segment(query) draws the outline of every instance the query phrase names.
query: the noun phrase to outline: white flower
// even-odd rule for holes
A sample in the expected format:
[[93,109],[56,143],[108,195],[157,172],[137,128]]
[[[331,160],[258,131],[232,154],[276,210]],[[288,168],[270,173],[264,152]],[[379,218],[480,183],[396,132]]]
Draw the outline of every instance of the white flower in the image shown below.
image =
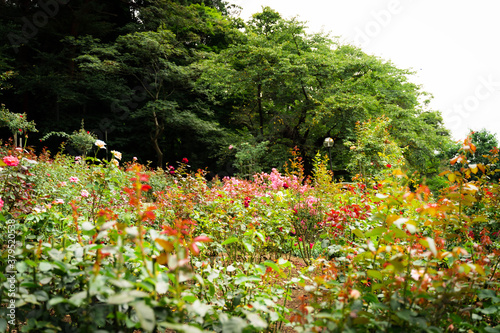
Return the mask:
[[35,206],[34,211],[36,213],[41,213],[46,212],[46,208],[39,206]]
[[99,147],[100,149],[104,149],[106,145],[106,143],[104,141],[100,140],[96,140],[95,143],[95,145]]
[[111,152],[113,155],[117,160],[121,160],[122,158],[122,154],[120,152],[113,150]]
[[111,162],[113,165],[118,166],[119,166],[119,161],[115,159],[114,158]]
[[87,197],[89,196],[89,192],[87,190],[83,189],[81,192],[81,196],[83,197]]

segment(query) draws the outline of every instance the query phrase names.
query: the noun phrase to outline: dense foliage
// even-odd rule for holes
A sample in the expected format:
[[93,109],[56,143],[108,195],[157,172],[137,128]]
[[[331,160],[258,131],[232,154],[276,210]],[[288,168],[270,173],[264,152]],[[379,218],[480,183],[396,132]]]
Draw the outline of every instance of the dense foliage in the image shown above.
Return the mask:
[[[2,101],[13,114],[23,114],[36,123],[39,132],[30,136],[30,144],[56,150],[62,140],[52,137],[42,142],[38,140],[52,131],[70,133],[78,130],[83,119],[89,130],[118,149],[162,168],[189,153],[197,167],[207,167],[220,175],[247,174],[239,159],[248,149],[261,150],[263,154],[253,157],[253,169],[270,172],[273,167],[281,167],[290,157],[288,150],[297,145],[306,158],[306,172],[312,172],[311,160],[322,147],[323,139],[328,136],[334,139],[332,163],[337,178],[353,176],[348,160],[350,150],[346,143],[359,140],[355,124],[387,116],[386,129],[392,140],[401,148],[411,170],[430,176],[439,173],[439,160],[435,154],[449,138],[439,113],[427,108],[427,94],[409,80],[412,74],[350,45],[344,45],[327,35],[307,33],[305,23],[295,19],[285,19],[278,13],[267,7],[246,23],[236,17],[237,8],[221,1],[73,1],[0,1],[0,73],[9,71],[16,74],[10,80],[12,88],[3,92]],[[236,149],[227,151],[230,144]]]
[[[187,157],[165,169],[150,169],[134,160],[125,163],[120,152],[114,150],[112,162],[91,157],[84,159],[62,154],[51,157],[45,153],[37,156],[23,149],[5,145],[1,149],[1,229],[2,258],[0,266],[1,289],[0,331],[16,327],[22,332],[133,332],[137,330],[148,332],[171,330],[178,332],[276,332],[293,329],[298,332],[343,331],[376,332],[445,332],[454,331],[495,332],[500,329],[499,261],[499,185],[488,180],[496,171],[483,164],[468,164],[467,159],[477,148],[468,137],[451,163],[460,165],[459,170],[442,173],[448,185],[441,196],[434,196],[425,185],[411,190],[411,181],[391,159],[398,156],[386,155],[383,169],[373,178],[367,177],[350,184],[335,183],[327,169],[327,159],[317,155],[312,162],[314,169],[313,178],[304,178],[303,159],[295,149],[285,172],[257,173],[249,180],[229,178],[207,182],[203,171],[191,172]],[[94,155],[107,144],[97,139]],[[498,149],[490,151],[490,161],[498,160]]]
[[[38,1],[0,1],[0,127],[5,129],[0,149],[0,332],[166,332],[500,332],[499,264],[500,200],[497,138],[485,131],[473,132],[462,142],[453,144],[438,112],[428,109],[428,95],[409,80],[412,73],[323,34],[307,34],[305,22],[285,18],[267,6],[246,23],[236,17],[237,8],[223,1],[169,0],[125,1],[42,0]],[[325,136],[335,139],[331,152],[322,147]]]

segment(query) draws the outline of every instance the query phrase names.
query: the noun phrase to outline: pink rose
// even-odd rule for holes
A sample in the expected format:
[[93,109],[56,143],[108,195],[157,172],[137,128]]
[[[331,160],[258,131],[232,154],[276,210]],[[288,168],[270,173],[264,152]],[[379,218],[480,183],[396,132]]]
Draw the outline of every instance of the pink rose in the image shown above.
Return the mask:
[[6,156],[3,158],[3,162],[8,166],[17,166],[19,163],[19,161],[17,157],[13,156]]
[[74,183],[78,183],[79,179],[77,177],[71,176],[73,177],[69,177],[69,181]]

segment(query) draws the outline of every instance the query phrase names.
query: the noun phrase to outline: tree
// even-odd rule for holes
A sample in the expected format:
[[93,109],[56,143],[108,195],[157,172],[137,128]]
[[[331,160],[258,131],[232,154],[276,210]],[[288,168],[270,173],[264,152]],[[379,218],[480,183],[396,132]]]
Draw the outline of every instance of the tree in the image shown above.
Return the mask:
[[[338,169],[345,170],[349,152],[344,144],[347,140],[356,141],[355,124],[386,115],[389,120],[389,133],[401,148],[409,147],[404,153],[412,167],[425,171],[431,161],[435,163],[434,150],[440,146],[438,138],[445,141],[448,136],[437,113],[426,112],[420,102],[425,95],[418,86],[408,81],[410,71],[398,69],[390,63],[366,54],[359,49],[350,45],[343,45],[323,34],[306,34],[304,23],[294,19],[286,20],[268,6],[254,16],[245,26],[246,38],[242,43],[234,44],[203,62],[204,72],[199,82],[213,101],[234,111],[229,113],[232,127],[247,129],[259,140],[271,141],[270,152],[286,151],[291,147],[298,146],[310,162],[321,146],[324,138],[328,136],[335,139],[334,162]],[[283,165],[286,158],[274,164]]]
[[382,170],[394,167],[406,168],[407,160],[404,158],[403,151],[390,135],[388,130],[390,121],[387,117],[383,116],[378,118],[361,123],[356,124],[356,142],[345,141],[345,145],[349,147],[350,152],[347,167],[353,174],[357,174],[364,177],[374,177],[380,175]]
[[[20,1],[0,2],[0,70],[14,70],[19,74],[13,83],[14,88],[6,94],[4,100],[14,112],[24,112],[37,122],[43,134],[53,131],[70,132],[78,128],[82,119],[103,141],[108,134],[113,147],[147,159],[155,155],[157,162],[164,161],[163,153],[168,146],[168,158],[171,162],[191,150],[200,167],[208,164],[214,150],[224,137],[212,111],[205,103],[202,95],[194,90],[192,83],[199,71],[192,64],[206,53],[217,52],[241,35],[227,15],[231,7],[223,1],[172,1],[156,0],[124,1],[114,0],[102,2],[94,1],[74,0],[70,2]],[[33,19],[45,15],[48,21],[33,26]],[[45,8],[52,3],[50,14]],[[33,27],[29,36],[23,34]],[[150,140],[142,139],[150,136]]]
[[[152,16],[152,8],[148,7],[140,17],[144,17],[146,27],[158,27],[156,31],[142,31],[119,36],[114,43],[104,44],[95,41],[85,54],[77,58],[81,69],[90,74],[94,72],[109,73],[122,79],[128,87],[139,85],[139,89],[129,91],[130,98],[115,102],[115,107],[130,115],[133,119],[140,120],[142,125],[141,131],[146,131],[157,158],[156,166],[164,167],[164,146],[173,145],[180,141],[202,141],[215,136],[223,137],[223,131],[213,119],[211,112],[193,85],[194,80],[198,74],[197,67],[190,65],[208,51],[216,50],[224,44],[223,31],[231,27],[223,17],[213,9],[200,5],[192,5],[187,8],[168,1],[164,5],[154,8],[159,12]],[[166,18],[163,24],[159,23],[162,18]]]
[[[453,171],[459,171],[462,167],[462,163],[457,163],[457,151],[459,155],[467,149],[467,165],[473,165],[484,166],[484,168],[488,174],[488,178],[492,181],[497,182],[500,180],[500,174],[496,170],[500,169],[498,166],[498,162],[494,156],[498,151],[498,141],[495,135],[484,129],[477,131],[471,130],[464,142],[465,143],[459,142],[448,146],[443,155],[447,163],[447,167],[449,168],[449,162],[454,161],[452,168]],[[482,174],[481,172],[476,174],[471,174],[472,179],[478,179]],[[467,145],[474,145],[473,149],[467,148]]]

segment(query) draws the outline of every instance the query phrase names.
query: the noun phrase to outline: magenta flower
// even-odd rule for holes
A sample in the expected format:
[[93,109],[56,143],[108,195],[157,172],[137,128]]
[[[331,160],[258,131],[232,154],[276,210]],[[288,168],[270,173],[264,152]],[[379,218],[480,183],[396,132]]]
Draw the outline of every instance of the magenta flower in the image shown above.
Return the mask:
[[4,205],[4,201],[0,198],[0,211],[2,209]]
[[80,180],[76,177],[73,176],[69,178],[69,181],[74,183],[78,183],[79,181]]
[[6,156],[3,158],[3,162],[8,166],[17,166],[19,163],[19,161],[17,157],[13,156],[9,155],[11,156]]

